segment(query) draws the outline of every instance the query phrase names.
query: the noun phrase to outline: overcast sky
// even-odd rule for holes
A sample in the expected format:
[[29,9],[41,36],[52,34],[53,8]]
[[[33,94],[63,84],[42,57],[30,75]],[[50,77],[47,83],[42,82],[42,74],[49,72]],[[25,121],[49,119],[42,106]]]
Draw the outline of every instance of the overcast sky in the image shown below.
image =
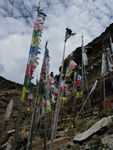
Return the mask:
[[[41,46],[41,52],[39,64],[41,64],[37,68],[34,75],[35,76],[34,81],[35,83],[36,74],[39,74],[42,62],[43,55],[44,51],[44,46],[47,39],[49,41],[48,46],[50,53],[50,65],[51,71],[58,73],[59,66],[61,65],[64,38],[65,34],[65,28],[68,27],[72,29],[72,31],[76,33],[76,36],[71,37],[67,42],[66,51],[66,56],[68,55],[79,46],[81,46],[81,35],[84,35],[84,43],[86,44],[98,36],[105,31],[106,27],[110,25],[113,21],[113,0],[45,0],[41,0],[41,8],[47,13],[47,17],[45,21],[42,39]],[[38,0],[0,0],[0,75],[8,79],[16,82],[23,83],[25,74],[26,67],[31,41],[32,36],[33,26],[36,16],[36,7],[38,4]]]

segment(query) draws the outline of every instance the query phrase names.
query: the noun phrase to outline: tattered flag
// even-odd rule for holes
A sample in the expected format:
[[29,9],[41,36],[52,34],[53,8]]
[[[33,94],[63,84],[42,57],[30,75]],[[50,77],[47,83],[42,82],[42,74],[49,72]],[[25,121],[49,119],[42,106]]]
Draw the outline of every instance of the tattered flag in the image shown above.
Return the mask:
[[43,10],[39,10],[38,12],[38,16],[44,18],[47,16],[44,12],[41,11]]
[[113,61],[110,50],[111,49],[107,48],[107,56],[108,66],[108,70],[111,72],[113,72]]
[[72,30],[68,28],[66,28],[65,41],[66,42],[69,37],[75,35],[77,33],[72,33]]
[[101,76],[104,76],[106,72],[107,68],[106,61],[106,55],[104,51],[102,54],[102,58],[101,71]]
[[12,110],[13,106],[13,100],[10,100],[9,104],[8,104],[5,116],[4,120],[7,121],[9,120]]
[[110,38],[111,50],[113,54],[113,44],[111,36],[110,37]]
[[83,47],[82,55],[82,59],[84,66],[88,65],[88,60],[85,48]]

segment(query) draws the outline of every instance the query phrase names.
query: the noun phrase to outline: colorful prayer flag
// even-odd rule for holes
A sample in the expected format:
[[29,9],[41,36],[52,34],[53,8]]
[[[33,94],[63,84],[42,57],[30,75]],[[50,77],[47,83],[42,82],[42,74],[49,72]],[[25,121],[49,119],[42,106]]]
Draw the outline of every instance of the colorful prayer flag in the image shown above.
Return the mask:
[[22,91],[21,100],[24,101],[27,99],[29,93],[29,89],[25,87],[23,87]]
[[39,52],[40,48],[38,45],[35,47],[31,46],[30,49],[30,54],[35,55],[41,54],[40,50]]
[[34,30],[42,30],[43,28],[43,24],[41,23],[37,23],[37,21],[34,25]]
[[76,67],[77,67],[77,64],[71,59],[70,58],[69,64],[66,71],[66,77],[72,76],[71,75]]
[[40,37],[32,37],[32,46],[35,47],[38,45],[40,45],[41,40]]
[[40,30],[34,30],[33,33],[33,37],[35,38],[40,37],[38,38],[42,37],[42,31]]
[[41,71],[41,77],[44,79],[46,79],[47,75],[49,75],[50,64],[49,63],[50,56],[49,55],[49,51],[46,46],[45,49],[44,58]]

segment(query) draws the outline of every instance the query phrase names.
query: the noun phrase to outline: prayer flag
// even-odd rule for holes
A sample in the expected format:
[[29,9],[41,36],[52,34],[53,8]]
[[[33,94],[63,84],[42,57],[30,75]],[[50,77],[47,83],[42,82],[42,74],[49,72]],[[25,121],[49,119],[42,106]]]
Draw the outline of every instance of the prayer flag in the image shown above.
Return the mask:
[[33,36],[34,38],[41,37],[42,37],[42,31],[40,30],[34,30],[33,32]]
[[111,50],[113,54],[113,44],[111,36],[110,37],[110,38]]
[[35,23],[34,26],[34,30],[42,30],[43,28],[43,24],[41,23]]
[[107,56],[108,66],[108,70],[111,72],[113,72],[113,59],[109,48],[107,48]]
[[28,64],[27,63],[26,76],[28,77],[32,77],[33,74],[35,69],[36,69],[36,66]]
[[32,54],[29,55],[28,64],[32,65],[30,66],[35,66],[39,65],[38,59],[40,58],[36,55],[30,55]]
[[35,46],[40,45],[41,40],[40,37],[32,37],[32,44],[30,44],[34,47],[37,47]]
[[66,42],[69,37],[75,35],[75,33],[72,33],[72,30],[68,28],[66,28],[65,41]]
[[106,61],[106,55],[104,51],[102,54],[102,58],[101,71],[101,76],[104,76],[106,72],[107,68]]
[[13,106],[13,100],[10,100],[9,104],[8,104],[5,116],[4,120],[7,121],[9,120],[12,110]]
[[21,101],[25,101],[27,98],[29,93],[29,89],[25,87],[24,86],[22,90]]
[[88,60],[85,48],[83,47],[82,55],[82,59],[84,66],[88,65]]
[[38,12],[38,16],[44,18],[47,16],[44,12],[41,11],[43,10],[39,10]]
[[38,16],[39,17],[37,17],[35,22],[38,23],[44,24],[42,23],[44,23],[44,19],[43,18]]
[[41,54],[40,50],[39,52],[40,48],[38,45],[35,47],[31,46],[30,49],[30,54],[35,55]]

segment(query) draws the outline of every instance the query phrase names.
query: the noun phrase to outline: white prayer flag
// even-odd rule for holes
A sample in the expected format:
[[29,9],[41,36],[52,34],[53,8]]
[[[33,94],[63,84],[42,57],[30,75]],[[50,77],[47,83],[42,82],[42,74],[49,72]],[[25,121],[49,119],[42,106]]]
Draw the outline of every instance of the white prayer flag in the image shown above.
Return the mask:
[[8,104],[5,116],[5,119],[3,120],[8,121],[9,119],[12,111],[13,105],[13,100],[10,100],[9,104]]

